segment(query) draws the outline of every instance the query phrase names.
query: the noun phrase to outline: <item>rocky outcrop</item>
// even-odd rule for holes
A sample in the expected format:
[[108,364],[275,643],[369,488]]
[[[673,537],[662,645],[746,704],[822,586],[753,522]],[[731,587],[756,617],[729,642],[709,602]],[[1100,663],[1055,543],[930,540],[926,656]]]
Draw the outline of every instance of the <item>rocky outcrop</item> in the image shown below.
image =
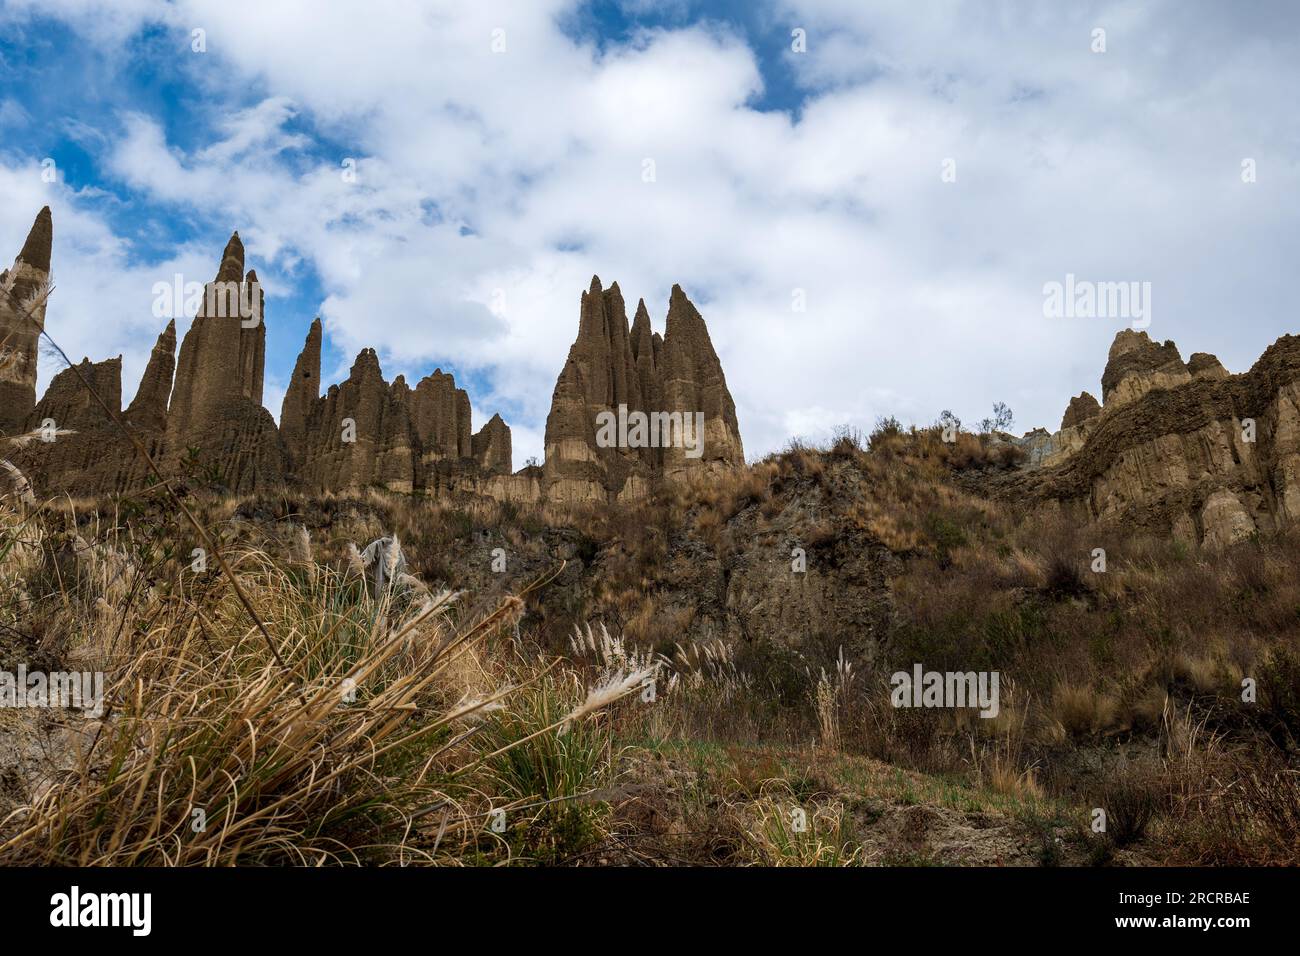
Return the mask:
[[1187,369],[1193,378],[1199,378],[1220,379],[1228,377],[1228,373],[1215,355],[1199,352],[1192,355],[1187,364]]
[[546,458],[543,481],[546,497],[558,500],[613,500],[645,497],[659,480],[680,478],[699,468],[731,468],[743,465],[744,459],[733,402],[703,319],[678,285],[673,287],[664,337],[653,334],[644,301],[640,301],[630,330],[623,298],[616,282],[606,291],[595,276],[588,291],[581,295],[579,332],[557,381],[545,433]]
[[1108,399],[1100,414],[1081,420],[1067,412],[1066,421],[1087,431],[1082,444],[1053,466],[1021,473],[1011,493],[1044,503],[1063,504],[1085,520],[1124,521],[1209,547],[1221,547],[1258,532],[1269,532],[1300,516],[1300,337],[1283,336],[1245,373],[1230,376],[1214,357],[1200,352],[1184,367],[1172,342],[1156,347],[1144,334],[1125,331],[1118,334],[1102,384]]
[[1106,367],[1102,377],[1103,402],[1109,409],[1134,400],[1152,389],[1173,387],[1189,380],[1191,376],[1172,340],[1159,345],[1150,340],[1146,332],[1126,329],[1118,333],[1111,346]]
[[17,433],[36,405],[37,358],[40,334],[44,327],[52,241],[52,218],[48,205],[37,216],[22,249],[10,268],[0,272],[0,432]]
[[88,383],[113,412],[121,411],[121,356],[94,364],[86,357],[76,369],[66,368],[55,375],[45,394],[30,415],[23,430],[36,430],[49,421],[58,429],[87,430],[112,421],[108,414],[82,382]]
[[509,474],[511,465],[510,429],[497,415],[476,435],[471,435],[471,408],[467,391],[457,388],[454,377],[437,369],[411,389],[401,375],[391,385],[384,379],[377,354],[370,348],[359,353],[347,380],[318,397],[316,383],[320,380],[321,326],[318,319],[311,327],[282,406],[281,428],[295,480],[312,487],[337,490],[376,486],[407,493],[448,486],[452,474],[459,490],[474,491],[474,482],[489,475]]
[[1078,396],[1072,398],[1062,419],[1061,430],[1076,428],[1093,419],[1101,414],[1101,406],[1089,392],[1085,391]]
[[[125,413],[121,412],[121,356],[95,364],[86,359],[76,367],[58,372],[27,421],[27,430],[42,432],[42,436],[26,445],[14,458],[25,473],[42,493],[53,490],[80,495],[141,490],[154,478],[123,427],[158,460],[164,451],[166,394],[157,392],[158,377],[167,370],[169,387],[175,337],[172,327],[159,340],[134,401]],[[105,405],[122,420],[122,427],[114,422]],[[94,398],[91,389],[103,400],[104,405]]]
[[[216,279],[206,287],[204,301],[182,344],[179,363],[176,359],[176,329],[173,321],[159,335],[131,405],[122,413],[121,357],[100,363],[86,361],[55,376],[40,403],[27,410],[24,423],[35,429],[48,420],[75,433],[28,444],[20,458],[37,491],[91,494],[140,490],[155,479],[131,438],[135,438],[165,468],[243,492],[275,484],[284,478],[284,452],[274,420],[261,406],[266,334],[261,320],[263,301],[254,271],[243,275],[243,247],[236,233],[228,243]],[[21,260],[34,244],[45,252],[37,276],[48,276],[48,211],[43,211]],[[121,419],[119,425],[104,409],[91,390]]]
[[1027,452],[1026,466],[1032,468],[1058,466],[1084,447],[1088,437],[1103,413],[1112,411],[1140,398],[1153,390],[1175,388],[1194,379],[1224,380],[1228,374],[1216,357],[1208,353],[1194,353],[1187,363],[1183,364],[1176,345],[1171,341],[1156,345],[1143,331],[1121,330],[1113,341],[1102,379],[1102,387],[1105,403],[1104,408],[1086,391],[1072,399],[1063,418],[1060,430],[1050,435],[1037,430],[1028,434],[1017,443]]
[[1061,427],[1057,432],[1049,434],[1043,429],[1036,429],[1016,442],[1026,451],[1026,467],[1049,467],[1059,464],[1082,448],[1090,431],[1101,413],[1101,407],[1090,393],[1084,391],[1078,396],[1072,398],[1062,419]]

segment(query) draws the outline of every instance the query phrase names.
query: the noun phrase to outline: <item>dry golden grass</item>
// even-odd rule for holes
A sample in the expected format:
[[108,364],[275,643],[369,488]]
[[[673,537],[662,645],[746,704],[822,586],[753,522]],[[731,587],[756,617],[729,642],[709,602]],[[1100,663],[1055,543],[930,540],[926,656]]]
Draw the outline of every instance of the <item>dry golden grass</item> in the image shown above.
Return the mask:
[[[457,621],[453,596],[407,586],[371,595],[360,578],[317,564],[302,529],[290,535],[288,561],[253,548],[231,551],[229,562],[275,643],[273,655],[242,604],[218,578],[188,580],[175,561],[152,562],[117,529],[81,528],[92,537],[67,554],[67,573],[50,578],[49,519],[0,508],[0,614],[14,624],[35,591],[54,589],[42,597],[46,635],[63,647],[64,660],[105,674],[107,710],[98,720],[72,713],[23,712],[27,721],[57,720],[59,752],[29,771],[23,799],[0,820],[0,863],[59,865],[192,865],[366,863],[456,863],[540,852],[566,852],[574,836],[573,814],[588,822],[581,839],[599,839],[598,810],[579,804],[551,820],[560,836],[538,840],[540,810],[604,786],[614,765],[606,733],[590,724],[595,715],[641,687],[644,673],[603,674],[589,690],[572,674],[557,681],[556,661],[518,655],[507,636],[523,605],[513,597],[482,619]],[[518,816],[500,835],[487,826],[496,809]],[[518,777],[505,769],[531,762],[549,769],[541,776]]]
[[1053,693],[1050,708],[1050,714],[1069,736],[1076,737],[1105,732],[1115,726],[1120,707],[1114,697],[1090,687],[1064,682],[1057,685]]

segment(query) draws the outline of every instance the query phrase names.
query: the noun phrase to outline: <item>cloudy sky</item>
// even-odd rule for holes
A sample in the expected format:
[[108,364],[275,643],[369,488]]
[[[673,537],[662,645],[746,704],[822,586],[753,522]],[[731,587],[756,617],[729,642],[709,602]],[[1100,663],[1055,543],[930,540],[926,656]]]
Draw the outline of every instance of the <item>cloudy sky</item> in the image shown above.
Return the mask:
[[[1296,330],[1295,280],[1300,241],[1300,5],[1289,3],[1122,3],[764,0],[517,0],[232,3],[224,0],[0,0],[0,257],[9,262],[42,204],[55,211],[55,290],[46,326],[73,357],[124,355],[124,400],[130,399],[157,331],[155,284],[210,280],[229,231],[239,229],[268,294],[267,404],[274,415],[312,316],[325,319],[327,382],[342,379],[360,347],[376,347],[387,378],[451,369],[471,393],[476,427],[497,411],[514,427],[515,466],[540,453],[551,389],[577,328],[579,295],[594,274],[645,300],[660,331],[672,283],[680,282],[704,314],[727,375],[750,458],[847,423],[867,429],[882,414],[927,424],[946,408],[973,422],[998,399],[1012,405],[1018,430],[1057,425],[1070,395],[1097,388],[1108,344],[1126,318],[1045,317],[1043,286],[1072,274],[1083,280],[1151,282],[1150,334],[1243,371],[1277,335]],[[43,356],[40,387],[58,370]]]

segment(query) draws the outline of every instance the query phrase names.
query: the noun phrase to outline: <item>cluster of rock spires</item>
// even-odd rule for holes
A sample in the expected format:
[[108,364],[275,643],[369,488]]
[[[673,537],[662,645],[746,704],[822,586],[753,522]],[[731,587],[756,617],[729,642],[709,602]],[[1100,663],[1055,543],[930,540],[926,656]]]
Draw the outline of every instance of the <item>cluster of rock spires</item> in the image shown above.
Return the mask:
[[1195,353],[1185,364],[1174,342],[1155,343],[1144,331],[1121,330],[1113,342],[1101,381],[1102,404],[1086,391],[1070,401],[1058,432],[1033,431],[1020,442],[1028,453],[1027,468],[1015,481],[1015,494],[1065,509],[1077,521],[1118,520],[1170,533],[1185,543],[1219,547],[1300,518],[1300,338],[1288,335],[1278,339],[1247,372],[1231,376],[1213,354]]
[[[151,480],[147,465],[87,388],[109,405],[167,473],[197,474],[238,493],[289,486],[334,490],[381,486],[398,492],[471,492],[508,500],[610,500],[648,495],[659,481],[680,476],[692,468],[741,467],[744,462],[735,409],[702,318],[678,286],[673,288],[665,336],[654,333],[643,301],[630,330],[618,286],[602,292],[597,279],[583,296],[579,334],[557,383],[546,430],[546,462],[512,474],[511,431],[498,414],[473,433],[470,399],[450,375],[437,370],[411,388],[402,376],[388,384],[374,349],[361,350],[347,379],[321,393],[322,325],[313,321],[284,397],[279,426],[262,404],[266,343],[263,300],[254,270],[245,271],[244,245],[236,232],[225,247],[220,267],[177,353],[174,320],[159,336],[134,399],[122,413],[121,357],[58,372],[40,402],[36,401],[37,344],[45,319],[44,295],[49,281],[52,222],[48,207],[41,211],[14,266],[0,277],[0,432],[11,436],[41,428],[44,422],[75,432],[51,442],[30,441],[13,457],[41,495],[59,492],[90,495],[138,490]],[[688,458],[682,448],[600,447],[596,415],[620,408],[704,416],[702,455]],[[248,309],[221,307],[227,294]]]
[[[622,294],[616,282],[606,291],[595,276],[588,291],[582,294],[579,332],[558,379],[546,425],[543,482],[546,497],[557,500],[631,499],[645,496],[656,480],[675,478],[694,468],[716,469],[742,466],[744,458],[734,404],[702,317],[677,284],[672,289],[664,336],[653,332],[644,299],[639,301],[630,329]],[[657,413],[673,412],[702,416],[700,455],[692,458],[686,443],[650,441],[631,447],[598,442],[597,423],[603,414],[624,420],[638,413],[652,423]]]
[[[517,501],[617,501],[647,496],[662,482],[744,465],[735,407],[703,319],[679,287],[673,286],[664,335],[654,332],[643,300],[629,323],[619,285],[604,289],[597,278],[582,295],[578,336],[558,377],[545,429],[545,463],[512,473],[511,429],[496,414],[475,434],[469,397],[450,375],[437,370],[411,388],[402,377],[387,383],[374,350],[359,353],[346,380],[321,392],[322,325],[313,322],[284,397],[279,426],[262,405],[266,342],[262,295],[237,233],[230,238],[211,289],[234,288],[256,317],[208,306],[221,298],[208,295],[178,349],[175,323],[169,323],[157,340],[135,397],[122,412],[121,357],[58,372],[38,403],[35,390],[39,336],[46,319],[52,225],[49,209],[42,209],[12,267],[0,273],[0,435],[13,436],[56,424],[57,441],[30,441],[9,456],[41,496],[61,492],[90,495],[139,490],[152,480],[145,461],[99,403],[102,399],[168,473],[200,476],[238,493],[287,487],[336,491],[378,485],[395,491],[438,495],[464,492]],[[1230,375],[1214,356],[1197,352],[1185,363],[1173,342],[1155,343],[1143,331],[1122,330],[1115,338],[1101,381],[1102,402],[1085,392],[1071,399],[1056,433],[1037,430],[1016,441],[1027,452],[1024,468],[1002,479],[1002,492],[1062,512],[1078,523],[1113,520],[1136,523],[1199,545],[1220,546],[1300,518],[1300,337],[1283,336],[1245,373]],[[601,417],[623,421],[639,417],[699,421],[699,445],[655,442],[601,440]]]

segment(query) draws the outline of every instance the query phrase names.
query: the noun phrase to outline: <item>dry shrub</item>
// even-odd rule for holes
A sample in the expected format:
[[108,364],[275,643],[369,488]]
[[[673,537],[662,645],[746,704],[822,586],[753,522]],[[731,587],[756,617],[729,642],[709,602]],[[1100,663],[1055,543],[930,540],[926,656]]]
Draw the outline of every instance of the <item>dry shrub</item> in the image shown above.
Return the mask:
[[1271,649],[1260,666],[1260,676],[1261,702],[1264,706],[1269,724],[1267,730],[1278,745],[1294,748],[1300,745],[1300,653],[1286,646],[1278,646]]
[[1233,667],[1214,655],[1202,656],[1186,652],[1179,652],[1174,655],[1169,669],[1171,678],[1181,681],[1200,694],[1230,693],[1240,685],[1240,674]]
[[1098,804],[1106,813],[1106,834],[1116,846],[1125,847],[1140,840],[1165,803],[1168,790],[1166,782],[1159,768],[1149,763],[1123,760],[1108,768],[1098,796]]
[[955,442],[945,444],[947,450],[947,461],[956,470],[984,467],[988,462],[988,455],[986,445],[979,437],[968,433],[960,432],[955,437]]
[[1000,684],[999,711],[996,716],[985,718],[970,710],[956,712],[956,724],[968,739],[970,768],[974,782],[978,785],[1021,801],[1040,801],[1046,794],[1038,778],[1038,761],[1030,756],[1028,727],[1032,716],[1029,702],[1014,680],[1005,677]]
[[721,533],[723,522],[723,517],[717,510],[709,509],[704,509],[697,514],[695,520],[695,531],[708,546],[716,550],[721,539]]
[[1234,766],[1232,775],[1233,785],[1225,790],[1224,805],[1225,822],[1228,832],[1238,834],[1252,847],[1247,862],[1294,866],[1300,864],[1300,770],[1277,761],[1269,761],[1263,764],[1249,764],[1239,761]]
[[855,685],[856,679],[852,663],[846,658],[841,646],[832,674],[822,669],[812,694],[812,701],[819,730],[819,740],[822,747],[833,752],[838,752],[842,746],[841,728],[854,722]]
[[630,640],[654,649],[666,649],[680,640],[681,636],[690,629],[696,614],[695,605],[662,607],[653,598],[645,597],[638,612],[628,620],[624,628],[624,634]]
[[910,515],[901,514],[874,500],[864,499],[853,504],[849,519],[860,529],[895,552],[906,553],[919,548],[925,540],[924,535]]
[[[108,662],[107,697],[112,709],[96,730],[88,730],[75,772],[50,780],[7,822],[0,857],[7,861],[64,865],[293,863],[358,861],[362,852],[395,859],[427,858],[411,816],[421,803],[449,800],[433,760],[414,762],[419,753],[445,741],[456,725],[482,707],[459,706],[438,693],[444,670],[509,614],[514,604],[457,637],[444,627],[445,599],[396,613],[390,627],[386,603],[368,624],[363,616],[330,614],[332,603],[360,596],[353,584],[333,578],[302,585],[265,566],[247,577],[253,599],[266,609],[286,657],[296,661],[293,675],[282,672],[228,600],[197,616],[178,606],[167,617],[147,608],[156,621],[122,663]],[[385,846],[383,833],[400,834]]]

